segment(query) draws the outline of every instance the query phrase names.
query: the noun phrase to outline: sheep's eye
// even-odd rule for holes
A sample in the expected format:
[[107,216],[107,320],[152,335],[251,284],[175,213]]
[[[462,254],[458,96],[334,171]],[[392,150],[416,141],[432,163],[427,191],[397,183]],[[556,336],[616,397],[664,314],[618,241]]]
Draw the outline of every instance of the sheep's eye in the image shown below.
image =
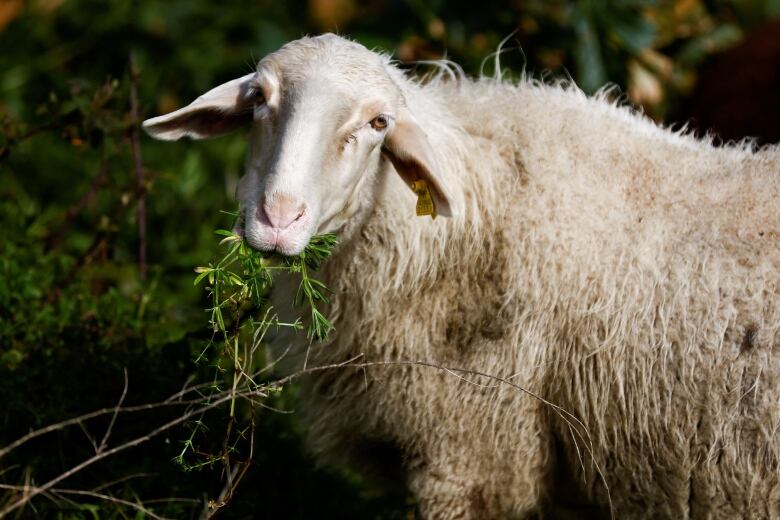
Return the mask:
[[382,130],[388,127],[388,118],[384,115],[380,114],[380,115],[373,119],[370,123],[373,129],[378,130]]
[[255,105],[259,105],[265,103],[265,97],[261,88],[259,87],[253,87],[249,93],[249,98]]

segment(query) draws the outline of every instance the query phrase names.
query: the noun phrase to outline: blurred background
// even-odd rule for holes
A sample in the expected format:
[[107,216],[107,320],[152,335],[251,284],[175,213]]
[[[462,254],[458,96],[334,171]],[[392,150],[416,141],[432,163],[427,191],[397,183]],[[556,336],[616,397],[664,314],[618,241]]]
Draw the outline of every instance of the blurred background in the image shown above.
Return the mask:
[[[201,142],[156,143],[137,131],[140,120],[178,108],[217,84],[246,73],[265,54],[305,34],[336,31],[409,62],[448,56],[472,74],[493,73],[490,56],[507,36],[501,63],[516,78],[524,68],[538,77],[571,77],[589,94],[609,82],[656,121],[677,126],[687,121],[697,133],[713,132],[717,144],[750,136],[762,144],[780,140],[780,0],[528,0],[467,2],[407,0],[212,1],[208,0],[0,0],[0,447],[28,431],[116,403],[128,374],[127,404],[157,401],[212,373],[207,361],[193,362],[209,339],[203,289],[193,286],[193,267],[207,263],[217,249],[213,230],[232,223],[220,210],[233,210],[232,192],[241,172],[245,146],[242,134]],[[218,512],[224,518],[413,518],[415,505],[398,482],[372,478],[350,468],[318,468],[306,453],[296,415],[265,411],[258,414],[253,464],[229,504]],[[194,519],[223,486],[219,465],[173,462],[192,429],[186,424],[137,448],[111,457],[63,481],[61,487],[99,492],[118,500],[59,493],[41,494],[16,515],[21,518],[145,518],[121,500],[144,504],[158,515]],[[88,430],[73,428],[33,441],[0,460],[0,506],[18,498],[23,488],[45,482],[95,453]],[[147,425],[166,420],[162,409],[117,422],[112,440],[132,439]],[[294,411],[294,387],[274,398],[273,407]],[[194,442],[205,447],[221,441],[201,430]]]

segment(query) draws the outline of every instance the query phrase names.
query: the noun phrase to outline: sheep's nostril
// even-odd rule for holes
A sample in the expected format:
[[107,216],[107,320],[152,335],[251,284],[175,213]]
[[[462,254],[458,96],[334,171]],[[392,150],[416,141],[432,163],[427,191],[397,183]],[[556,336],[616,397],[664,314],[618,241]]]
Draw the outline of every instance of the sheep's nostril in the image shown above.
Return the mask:
[[258,220],[264,224],[273,226],[271,219],[266,211],[264,204],[261,203],[257,208],[256,212],[256,216]]
[[274,228],[280,230],[285,229],[293,223],[302,219],[306,212],[306,204],[299,199],[283,194],[277,194],[264,199],[258,209],[258,218]]

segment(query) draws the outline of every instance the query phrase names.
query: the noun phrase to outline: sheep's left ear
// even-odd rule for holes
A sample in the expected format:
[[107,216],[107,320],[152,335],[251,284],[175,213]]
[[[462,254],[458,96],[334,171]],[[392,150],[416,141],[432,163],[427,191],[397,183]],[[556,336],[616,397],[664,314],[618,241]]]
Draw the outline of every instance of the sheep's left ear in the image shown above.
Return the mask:
[[214,137],[226,134],[252,121],[254,102],[251,95],[251,82],[256,74],[252,73],[225,83],[207,92],[185,107],[165,115],[149,119],[143,122],[143,129],[153,137],[163,140],[176,140],[184,136],[196,139]]
[[411,117],[405,115],[399,117],[384,142],[383,152],[391,161],[400,177],[411,187],[417,180],[424,180],[429,188],[438,215],[449,217],[453,216],[453,210],[450,196],[439,176],[438,169],[432,147],[425,133]]

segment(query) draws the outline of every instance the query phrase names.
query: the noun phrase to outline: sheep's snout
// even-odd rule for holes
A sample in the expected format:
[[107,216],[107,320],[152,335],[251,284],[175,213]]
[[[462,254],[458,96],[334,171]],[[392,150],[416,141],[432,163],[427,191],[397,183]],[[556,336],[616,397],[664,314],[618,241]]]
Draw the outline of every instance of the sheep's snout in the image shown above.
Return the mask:
[[263,200],[258,207],[258,218],[265,224],[270,226],[276,230],[284,230],[305,216],[307,208],[306,203],[290,196],[284,195],[279,195],[268,200]]
[[298,254],[305,246],[310,237],[311,212],[307,204],[300,198],[284,193],[275,193],[268,196],[261,196],[253,215],[248,215],[244,234],[250,245],[258,249],[268,251],[275,250],[283,254],[290,255]]

